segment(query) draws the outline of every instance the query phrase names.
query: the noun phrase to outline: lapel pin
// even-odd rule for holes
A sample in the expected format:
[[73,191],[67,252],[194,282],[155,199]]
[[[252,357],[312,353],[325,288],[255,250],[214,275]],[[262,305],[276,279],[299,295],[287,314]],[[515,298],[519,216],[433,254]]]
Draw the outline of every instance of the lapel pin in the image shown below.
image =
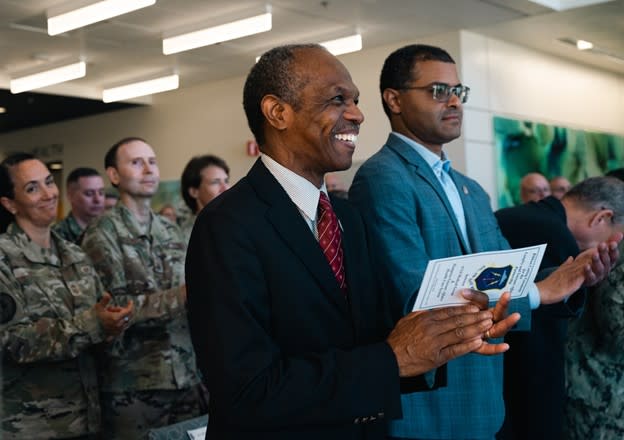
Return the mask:
[[465,195],[468,195],[469,192],[467,187],[464,184],[463,187],[463,191]]

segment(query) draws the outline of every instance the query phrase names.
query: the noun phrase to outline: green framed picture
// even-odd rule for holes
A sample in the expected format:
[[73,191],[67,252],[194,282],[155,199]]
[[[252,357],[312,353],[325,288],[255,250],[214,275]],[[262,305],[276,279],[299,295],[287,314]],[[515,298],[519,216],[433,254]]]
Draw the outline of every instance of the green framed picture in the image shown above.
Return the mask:
[[609,170],[624,167],[624,136],[570,128],[525,120],[519,120],[500,117],[494,117],[494,128],[497,168],[498,206],[501,208],[520,204],[519,183],[523,176],[531,172],[539,172],[549,179],[559,176],[565,176],[573,185],[588,177],[603,175]]

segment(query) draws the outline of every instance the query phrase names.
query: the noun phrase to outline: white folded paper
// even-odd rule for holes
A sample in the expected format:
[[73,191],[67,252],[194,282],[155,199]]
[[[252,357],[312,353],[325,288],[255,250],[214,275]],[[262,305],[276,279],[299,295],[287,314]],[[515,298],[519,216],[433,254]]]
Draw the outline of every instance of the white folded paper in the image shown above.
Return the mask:
[[190,440],[204,440],[206,435],[207,427],[202,427],[200,428],[199,428],[187,431]]
[[441,307],[462,305],[468,302],[460,295],[459,290],[463,288],[470,288],[484,292],[488,295],[491,301],[496,301],[504,292],[510,291],[512,298],[527,296],[529,287],[534,280],[546,248],[546,244],[523,248],[500,251],[486,252],[439,259],[429,261],[412,311],[423,310]]

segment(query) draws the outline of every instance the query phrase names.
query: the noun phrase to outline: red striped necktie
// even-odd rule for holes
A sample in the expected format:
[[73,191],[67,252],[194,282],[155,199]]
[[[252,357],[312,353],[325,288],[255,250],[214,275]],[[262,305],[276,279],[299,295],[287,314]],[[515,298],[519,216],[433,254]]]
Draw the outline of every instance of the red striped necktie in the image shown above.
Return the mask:
[[326,194],[321,191],[319,200],[317,228],[319,243],[342,291],[346,294],[347,290],[346,276],[345,275],[341,233],[338,220],[334,211]]

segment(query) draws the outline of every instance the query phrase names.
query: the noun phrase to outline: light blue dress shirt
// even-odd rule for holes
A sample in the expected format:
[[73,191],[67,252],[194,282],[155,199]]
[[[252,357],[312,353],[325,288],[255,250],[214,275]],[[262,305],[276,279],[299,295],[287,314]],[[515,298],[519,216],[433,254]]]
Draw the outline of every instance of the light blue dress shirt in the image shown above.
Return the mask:
[[[446,158],[444,151],[442,151],[442,157],[439,157],[428,149],[415,141],[397,132],[392,133],[401,139],[417,151],[418,154],[428,163],[441,185],[453,210],[461,231],[463,240],[468,248],[468,252],[471,252],[470,247],[470,243],[467,237],[467,233],[465,217],[463,206],[459,193],[449,173],[451,161]],[[541,300],[539,295],[539,291],[535,283],[531,283],[528,294],[531,309],[535,309],[539,307]]]

